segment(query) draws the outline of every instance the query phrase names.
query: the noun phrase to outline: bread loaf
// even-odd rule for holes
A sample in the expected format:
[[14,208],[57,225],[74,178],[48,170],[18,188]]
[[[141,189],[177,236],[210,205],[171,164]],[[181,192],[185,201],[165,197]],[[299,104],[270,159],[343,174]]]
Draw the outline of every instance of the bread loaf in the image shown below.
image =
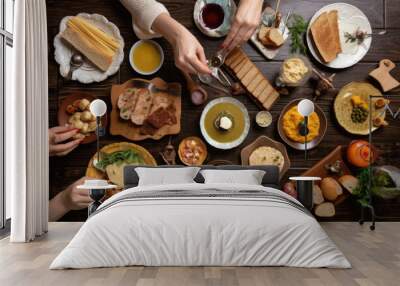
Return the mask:
[[318,205],[324,202],[324,199],[321,188],[318,185],[314,184],[313,187],[313,203],[316,205]]
[[345,175],[341,177],[338,180],[343,187],[348,191],[351,193],[353,193],[353,190],[357,187],[358,183],[358,179],[355,177],[351,175]]
[[280,31],[276,28],[273,28],[268,31],[267,36],[268,40],[270,44],[268,46],[272,47],[273,48],[277,48],[283,45],[284,41],[283,37]]
[[343,193],[342,187],[340,185],[336,180],[331,177],[326,177],[321,181],[321,185],[320,185],[323,195],[326,200],[333,201],[337,199],[337,197]]
[[329,202],[325,202],[321,204],[316,206],[314,210],[315,215],[319,216],[320,217],[333,217],[335,214],[335,207],[333,203]]

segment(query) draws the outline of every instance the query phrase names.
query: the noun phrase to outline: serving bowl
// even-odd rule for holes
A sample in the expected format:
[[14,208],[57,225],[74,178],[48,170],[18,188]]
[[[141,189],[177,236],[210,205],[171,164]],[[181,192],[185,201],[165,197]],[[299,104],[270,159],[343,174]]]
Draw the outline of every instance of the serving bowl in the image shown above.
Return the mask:
[[[288,145],[293,148],[297,150],[305,150],[305,144],[291,140],[285,133],[283,126],[283,118],[286,112],[291,108],[298,105],[298,103],[303,99],[295,99],[286,105],[283,109],[278,120],[278,132],[283,141]],[[319,134],[312,140],[307,143],[307,150],[313,149],[319,145],[325,135],[327,128],[327,119],[323,111],[318,105],[314,103],[314,112],[316,112],[319,118],[320,122]]]
[[[244,141],[247,136],[249,132],[250,126],[250,121],[247,109],[240,101],[234,98],[230,97],[221,97],[213,100],[208,103],[205,107],[201,115],[200,122],[200,126],[201,132],[203,136],[207,143],[216,148],[225,150],[234,148],[240,145]],[[210,134],[214,131],[209,129],[216,127],[214,123],[208,125],[212,126],[206,126],[206,118],[208,114],[214,107],[219,106],[221,110],[219,112],[225,112],[223,104],[229,105],[233,105],[236,110],[242,118],[233,118],[236,120],[242,120],[243,129],[240,132],[240,136],[230,141],[224,140],[217,140]],[[224,132],[231,132],[229,131],[221,131],[221,135]],[[222,137],[226,135],[230,133],[225,133]]]

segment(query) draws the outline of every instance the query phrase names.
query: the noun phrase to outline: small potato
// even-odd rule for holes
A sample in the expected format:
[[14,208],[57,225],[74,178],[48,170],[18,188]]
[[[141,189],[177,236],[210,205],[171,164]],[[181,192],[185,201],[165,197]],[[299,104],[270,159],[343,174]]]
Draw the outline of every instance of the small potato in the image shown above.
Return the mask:
[[82,113],[80,112],[76,112],[72,115],[72,119],[73,118],[76,120],[80,120],[81,116]]
[[78,110],[80,103],[80,101],[82,100],[78,99],[76,100],[72,103],[73,107],[77,108]]
[[88,123],[88,126],[89,132],[94,132],[96,129],[96,122],[94,121],[92,121]]
[[74,127],[82,130],[82,129],[84,125],[84,124],[83,122],[79,120],[76,120],[72,122],[72,124]]
[[82,111],[84,111],[88,109],[90,104],[90,101],[84,98],[85,99],[81,99],[79,105],[79,109]]
[[71,104],[66,107],[66,112],[71,115],[72,115],[76,112],[76,108],[72,105]]
[[83,111],[80,117],[80,118],[83,122],[87,122],[91,121],[92,115],[90,111]]
[[84,134],[89,133],[89,127],[88,123],[83,123],[81,130],[81,134],[82,133]]
[[91,117],[92,116],[90,121],[96,121],[96,116],[95,115],[91,113]]
[[72,137],[74,140],[79,139],[81,139],[85,137],[86,136],[81,133],[78,133],[76,134]]

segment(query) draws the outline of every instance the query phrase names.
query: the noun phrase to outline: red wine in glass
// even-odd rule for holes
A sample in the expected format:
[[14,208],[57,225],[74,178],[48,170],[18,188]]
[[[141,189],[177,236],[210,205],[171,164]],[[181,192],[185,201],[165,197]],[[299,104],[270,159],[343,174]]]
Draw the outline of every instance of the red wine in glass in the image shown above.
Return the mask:
[[215,29],[219,27],[223,23],[224,19],[224,12],[223,8],[219,5],[215,3],[209,3],[204,6],[201,13],[202,19],[206,27],[211,29]]

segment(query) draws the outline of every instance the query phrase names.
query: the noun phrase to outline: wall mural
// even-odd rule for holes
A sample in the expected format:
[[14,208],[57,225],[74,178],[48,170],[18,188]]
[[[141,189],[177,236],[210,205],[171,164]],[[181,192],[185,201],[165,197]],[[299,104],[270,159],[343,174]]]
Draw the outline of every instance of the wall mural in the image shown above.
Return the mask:
[[[175,68],[173,59],[174,49],[165,39],[139,40],[132,30],[131,14],[118,2],[111,1],[89,6],[82,2],[48,2],[49,77],[50,151],[50,210],[52,220],[86,220],[87,206],[92,202],[86,189],[78,188],[89,178],[103,179],[116,186],[105,191],[105,199],[124,189],[123,170],[126,165],[144,165],[181,164],[189,166],[204,165],[277,165],[280,171],[281,190],[302,201],[319,220],[359,220],[362,207],[373,211],[378,219],[400,219],[400,193],[399,166],[400,107],[397,96],[400,74],[396,64],[399,60],[399,52],[391,48],[386,37],[394,32],[388,28],[375,37],[371,30],[383,28],[371,19],[369,3],[357,3],[359,7],[338,3],[325,6],[312,2],[309,7],[297,7],[295,11],[285,2],[278,11],[266,4],[261,21],[248,43],[229,52],[219,49],[223,37],[229,32],[230,22],[226,20],[235,13],[236,5],[222,6],[215,10],[182,1],[184,9],[165,3],[169,11],[193,33],[204,48],[211,74],[190,75]],[[98,98],[106,103],[107,113],[98,118],[91,112],[90,105]],[[220,18],[208,17],[206,13],[221,13]],[[181,11],[194,11],[189,17]],[[328,43],[323,39],[329,36],[332,41]]]

